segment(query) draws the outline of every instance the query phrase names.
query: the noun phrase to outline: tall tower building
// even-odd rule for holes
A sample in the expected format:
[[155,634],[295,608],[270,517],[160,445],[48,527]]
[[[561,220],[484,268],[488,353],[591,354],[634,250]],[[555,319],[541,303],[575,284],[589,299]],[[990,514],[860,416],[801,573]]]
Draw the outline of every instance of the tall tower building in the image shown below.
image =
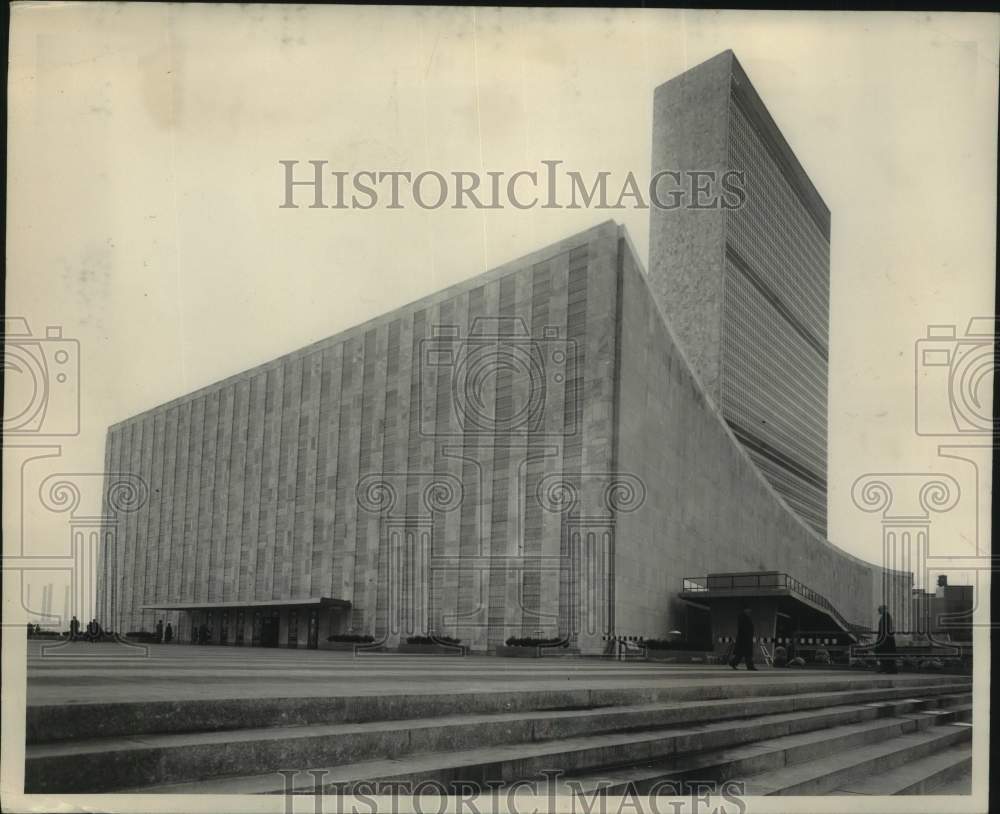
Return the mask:
[[735,208],[704,206],[712,197],[686,198],[683,205],[673,209],[651,208],[650,281],[652,291],[706,390],[732,430],[772,486],[819,535],[826,535],[827,491],[827,423],[830,212],[777,127],[734,54],[728,50],[659,86],[655,93],[651,172],[713,172],[718,180],[728,171],[742,174],[731,178],[745,190],[745,200]]

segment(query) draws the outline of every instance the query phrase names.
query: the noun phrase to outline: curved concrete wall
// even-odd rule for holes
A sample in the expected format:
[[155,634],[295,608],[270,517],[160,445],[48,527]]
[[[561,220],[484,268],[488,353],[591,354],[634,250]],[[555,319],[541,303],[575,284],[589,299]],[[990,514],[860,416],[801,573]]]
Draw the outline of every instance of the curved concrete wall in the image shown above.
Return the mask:
[[[623,239],[619,380],[617,469],[639,476],[647,487],[647,499],[639,511],[618,515],[615,539],[615,625],[618,635],[657,636],[684,624],[685,606],[677,597],[683,578],[717,572],[772,570],[784,571],[829,599],[850,623],[871,625],[881,600],[882,568],[849,555],[813,532],[771,488],[708,398],[671,333],[636,259]],[[911,574],[894,572],[888,578],[901,581],[907,595]]]

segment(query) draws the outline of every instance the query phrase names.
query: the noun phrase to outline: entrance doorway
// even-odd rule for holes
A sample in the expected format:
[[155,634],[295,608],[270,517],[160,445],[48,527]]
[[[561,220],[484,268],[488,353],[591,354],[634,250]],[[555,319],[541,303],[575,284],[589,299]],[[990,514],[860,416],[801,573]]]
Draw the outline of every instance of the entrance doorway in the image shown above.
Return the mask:
[[261,618],[261,625],[259,643],[261,647],[277,647],[279,638],[279,620],[277,616],[266,615]]

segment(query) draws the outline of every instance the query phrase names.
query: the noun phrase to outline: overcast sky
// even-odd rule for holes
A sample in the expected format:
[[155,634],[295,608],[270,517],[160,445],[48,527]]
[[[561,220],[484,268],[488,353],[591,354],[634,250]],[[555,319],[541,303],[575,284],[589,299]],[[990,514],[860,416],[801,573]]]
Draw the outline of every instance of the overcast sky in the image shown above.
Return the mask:
[[[880,558],[879,516],[861,513],[851,502],[850,485],[864,472],[950,472],[962,485],[962,500],[932,531],[932,553],[974,553],[976,490],[971,469],[937,454],[939,440],[914,434],[914,344],[931,324],[964,324],[992,311],[994,278],[998,17],[968,15],[369,8],[130,5],[32,5],[15,5],[11,38],[7,314],[26,317],[36,335],[52,324],[80,343],[81,435],[59,440],[58,455],[24,469],[32,483],[50,472],[100,472],[107,425],[321,338],[613,217],[626,225],[643,260],[648,249],[648,210],[559,210],[283,209],[282,160],[327,160],[331,170],[531,171],[550,158],[584,174],[648,177],[653,87],[728,47],[734,51],[832,212],[829,470],[829,539],[858,556]],[[64,547],[66,520],[37,508],[37,486],[26,486],[26,549],[42,553]],[[20,466],[9,449],[5,462],[5,532],[14,532]]]

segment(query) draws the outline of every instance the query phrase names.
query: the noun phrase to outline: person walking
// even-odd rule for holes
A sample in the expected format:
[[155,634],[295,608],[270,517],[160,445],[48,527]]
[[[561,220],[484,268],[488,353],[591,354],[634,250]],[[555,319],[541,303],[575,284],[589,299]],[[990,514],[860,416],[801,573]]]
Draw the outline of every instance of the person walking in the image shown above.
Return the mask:
[[163,639],[164,643],[171,643],[173,636],[173,630],[172,625],[169,621],[166,626]]
[[745,661],[747,669],[751,671],[756,671],[753,661],[753,649],[754,627],[750,613],[750,609],[745,607],[737,617],[737,634],[732,656],[729,664],[735,671],[740,661]]
[[80,623],[77,617],[74,614],[71,619],[70,626],[70,640],[75,641],[79,637],[80,631]]
[[157,622],[155,629],[156,640],[158,643],[163,641],[164,629],[163,623],[162,619]]
[[892,619],[886,605],[880,605],[878,611],[880,615],[878,627],[878,634],[875,646],[875,651],[878,655],[878,673],[894,674],[898,672],[896,661],[897,650]]

